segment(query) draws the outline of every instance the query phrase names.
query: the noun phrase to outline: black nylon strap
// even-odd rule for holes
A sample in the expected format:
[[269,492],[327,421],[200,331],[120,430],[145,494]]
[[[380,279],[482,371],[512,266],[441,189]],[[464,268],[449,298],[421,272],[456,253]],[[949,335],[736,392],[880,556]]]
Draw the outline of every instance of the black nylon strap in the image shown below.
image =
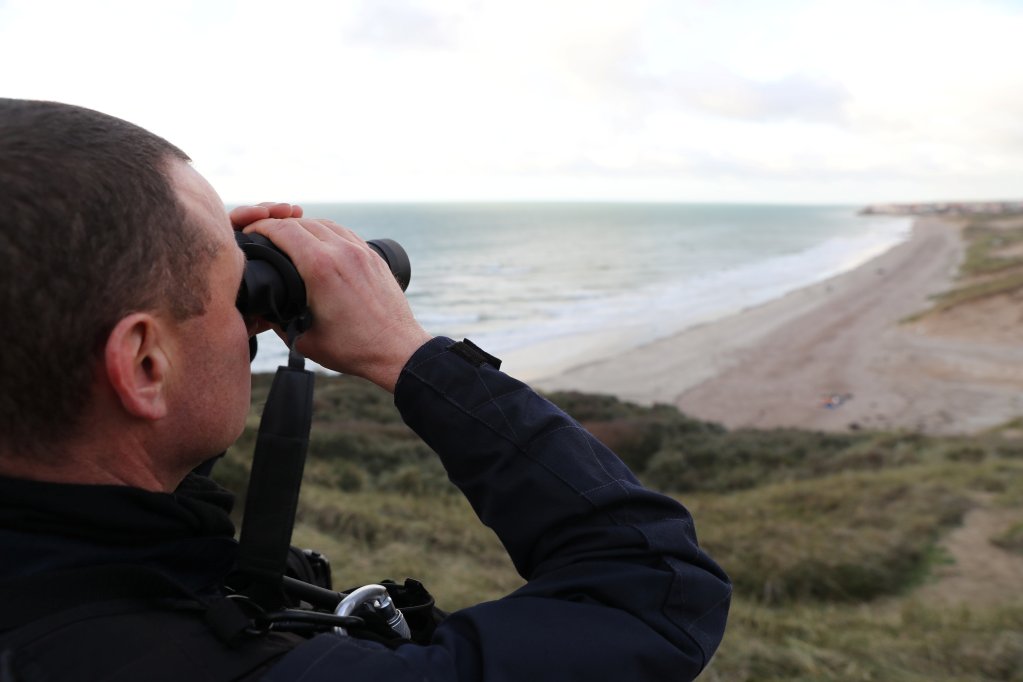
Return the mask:
[[269,611],[281,608],[286,602],[282,588],[301,485],[311,426],[314,374],[310,371],[294,367],[278,367],[260,423],[250,477],[240,538],[238,567],[239,579],[233,585]]

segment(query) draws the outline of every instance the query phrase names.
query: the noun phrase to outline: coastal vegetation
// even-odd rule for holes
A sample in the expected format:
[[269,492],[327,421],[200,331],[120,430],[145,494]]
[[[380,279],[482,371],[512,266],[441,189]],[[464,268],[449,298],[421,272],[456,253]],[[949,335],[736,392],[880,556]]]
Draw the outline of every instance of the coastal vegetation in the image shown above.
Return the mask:
[[1023,224],[1018,213],[1012,216],[998,215],[976,215],[968,217],[962,232],[966,248],[953,288],[936,297],[931,312],[938,312],[993,296],[1015,294],[1023,289]]
[[[995,514],[1001,523],[981,533],[986,561],[1023,562],[1023,433],[1018,422],[968,437],[937,437],[905,432],[822,433],[793,430],[733,430],[687,417],[668,405],[645,407],[603,396],[559,392],[549,396],[619,454],[647,485],[679,498],[694,512],[701,545],[725,567],[735,583],[735,599],[726,639],[702,679],[718,681],[765,680],[1023,680],[1023,595],[996,582],[952,582],[960,556],[955,534],[972,531],[972,521]],[[444,609],[455,609],[505,594],[521,584],[495,536],[480,524],[426,446],[399,420],[389,395],[362,380],[346,377],[318,377],[312,440],[294,542],[330,556],[336,588],[409,575],[424,580]],[[271,377],[254,376],[253,407],[246,432],[215,472],[216,477],[243,496],[255,431]]]

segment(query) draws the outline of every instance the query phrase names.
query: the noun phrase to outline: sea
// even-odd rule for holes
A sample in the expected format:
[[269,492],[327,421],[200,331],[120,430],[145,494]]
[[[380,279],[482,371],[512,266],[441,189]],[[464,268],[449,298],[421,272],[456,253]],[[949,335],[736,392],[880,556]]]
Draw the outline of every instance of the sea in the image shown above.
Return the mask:
[[[644,344],[763,303],[854,268],[909,238],[911,222],[907,217],[859,216],[857,206],[717,204],[570,203],[304,204],[307,217],[330,218],[369,239],[386,237],[397,240],[409,254],[413,273],[406,294],[416,317],[430,333],[468,339],[504,360],[504,369],[525,380],[538,380],[583,363],[619,354]],[[254,372],[270,372],[287,359],[286,347],[270,332],[259,336],[260,351],[253,363]]]

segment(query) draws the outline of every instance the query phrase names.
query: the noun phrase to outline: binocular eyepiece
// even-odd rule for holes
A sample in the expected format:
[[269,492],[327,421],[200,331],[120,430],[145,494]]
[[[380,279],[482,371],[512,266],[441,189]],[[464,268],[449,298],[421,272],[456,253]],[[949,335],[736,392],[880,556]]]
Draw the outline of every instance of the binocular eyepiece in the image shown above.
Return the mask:
[[[243,316],[263,319],[286,330],[292,327],[297,334],[305,331],[312,322],[307,305],[305,285],[290,258],[263,235],[235,232],[236,241],[246,256],[247,261],[236,304]],[[386,262],[403,290],[407,288],[411,275],[411,267],[407,252],[396,242],[389,239],[369,240],[368,245]]]

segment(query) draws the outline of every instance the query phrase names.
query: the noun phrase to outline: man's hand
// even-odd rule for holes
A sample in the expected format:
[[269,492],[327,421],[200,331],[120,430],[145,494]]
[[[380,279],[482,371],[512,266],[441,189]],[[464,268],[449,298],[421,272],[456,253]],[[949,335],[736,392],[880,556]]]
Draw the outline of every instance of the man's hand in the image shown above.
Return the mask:
[[[296,218],[301,218],[304,212],[302,206],[279,202],[263,202],[257,205],[241,205],[231,210],[228,215],[233,228],[237,231],[241,231],[247,226],[257,221],[269,218],[279,219]],[[246,317],[246,323],[250,337],[275,328],[274,326],[263,320]],[[276,330],[279,335],[280,330]]]
[[305,282],[313,324],[297,343],[297,349],[309,358],[330,369],[363,377],[392,392],[401,370],[411,355],[432,337],[416,321],[405,297],[386,263],[354,232],[328,220],[293,217],[279,219],[269,218],[255,221],[245,227],[245,233],[255,232],[267,237],[288,254]]

